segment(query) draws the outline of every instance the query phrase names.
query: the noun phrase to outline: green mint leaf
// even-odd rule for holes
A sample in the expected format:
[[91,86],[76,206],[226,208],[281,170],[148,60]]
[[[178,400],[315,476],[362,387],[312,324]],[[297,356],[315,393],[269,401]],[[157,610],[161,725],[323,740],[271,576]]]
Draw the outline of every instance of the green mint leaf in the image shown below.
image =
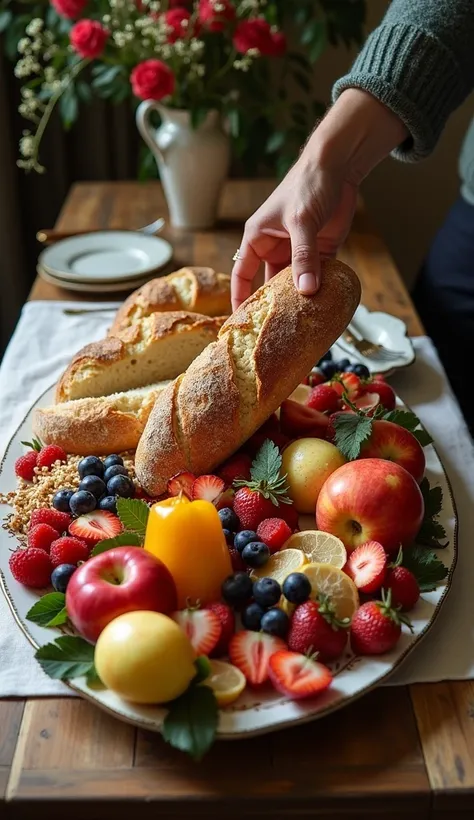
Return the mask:
[[31,607],[26,616],[27,620],[44,627],[57,626],[65,623],[67,619],[67,615],[65,607],[65,597],[64,593],[54,592],[43,596]]
[[210,662],[207,656],[203,655],[197,658],[194,664],[197,670],[196,675],[192,682],[194,684],[200,683],[206,679],[210,675],[211,671],[211,667]]
[[423,448],[433,443],[433,439],[427,431],[423,427],[422,429],[413,431],[413,434]]
[[23,445],[28,447],[37,452],[38,452],[42,449],[42,445],[40,441],[37,439],[33,438],[31,442],[23,441],[21,442]]
[[416,543],[422,545],[432,547],[443,548],[447,546],[447,543],[441,544],[441,540],[446,540],[446,532],[443,526],[437,519],[442,509],[443,493],[441,487],[435,487],[431,488],[428,480],[425,476],[419,485],[423,496],[425,507],[424,519],[416,538]]
[[66,680],[83,675],[89,675],[94,665],[94,646],[83,639],[75,636],[62,636],[54,642],[44,645],[36,651],[35,656],[45,673],[50,677],[55,679]]
[[213,744],[216,734],[218,722],[218,707],[214,692],[208,687],[204,685],[190,687],[184,694],[170,704],[169,710],[164,721],[162,733],[164,738],[170,745],[187,753],[196,761],[200,760]]
[[149,514],[149,507],[145,502],[139,499],[121,498],[117,498],[117,512],[125,530],[131,531],[136,533],[144,538],[145,537],[147,522]]
[[439,541],[447,539],[446,532],[443,526],[436,520],[427,520],[423,522],[416,539],[416,543],[425,546],[440,548],[444,548],[448,546],[449,541],[442,545]]
[[412,432],[421,424],[417,416],[411,411],[396,409],[384,414],[384,420],[392,422]]
[[335,432],[335,441],[336,445],[343,455],[350,461],[356,459],[360,454],[362,444],[370,437],[372,430],[372,419],[367,416],[363,416],[347,413],[336,418],[334,426]]
[[144,537],[136,532],[123,532],[118,536],[100,541],[95,545],[90,554],[93,557],[116,547],[129,546],[143,546]]
[[441,512],[442,508],[443,493],[440,486],[431,488],[429,481],[425,476],[420,483],[420,489],[423,496],[425,507],[425,520],[430,519],[436,516]]
[[438,584],[444,580],[447,576],[449,571],[447,567],[440,561],[435,553],[419,545],[416,545],[404,551],[402,565],[411,571],[415,577],[419,585],[421,592],[427,592],[435,590]]
[[266,439],[263,443],[256,455],[251,467],[251,477],[253,481],[258,482],[264,481],[269,482],[278,477],[282,462],[282,458],[279,449],[270,439]]

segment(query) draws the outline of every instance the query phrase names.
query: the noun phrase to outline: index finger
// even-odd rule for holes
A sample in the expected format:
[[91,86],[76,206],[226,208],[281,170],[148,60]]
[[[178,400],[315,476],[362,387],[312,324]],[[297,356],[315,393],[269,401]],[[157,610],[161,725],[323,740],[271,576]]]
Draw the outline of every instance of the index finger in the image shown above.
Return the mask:
[[231,277],[231,293],[233,311],[252,294],[252,282],[257,274],[261,261],[259,257],[250,245],[249,241],[244,238],[238,252],[238,256],[233,267]]

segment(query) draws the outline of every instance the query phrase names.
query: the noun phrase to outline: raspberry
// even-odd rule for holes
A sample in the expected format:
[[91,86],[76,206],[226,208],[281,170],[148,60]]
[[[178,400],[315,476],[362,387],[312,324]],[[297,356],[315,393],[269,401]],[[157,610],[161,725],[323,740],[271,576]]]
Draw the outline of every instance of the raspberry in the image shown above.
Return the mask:
[[34,469],[37,464],[38,452],[31,450],[16,460],[15,465],[15,472],[16,476],[25,480],[26,481],[33,481]]
[[42,549],[49,553],[52,542],[57,540],[58,534],[57,530],[48,524],[44,523],[41,523],[34,526],[28,533],[28,546],[34,548]]
[[63,449],[55,444],[45,446],[41,449],[37,457],[37,466],[50,468],[56,461],[65,462],[67,459],[67,455]]
[[48,524],[56,530],[59,535],[67,531],[71,523],[72,519],[68,513],[61,512],[51,508],[38,508],[32,512],[29,528],[31,529],[35,526],[41,523]]
[[234,572],[244,571],[248,570],[240,554],[237,549],[232,548],[228,551],[231,559],[232,568]]
[[266,544],[270,549],[271,555],[281,549],[292,534],[292,530],[285,520],[278,518],[267,518],[258,525],[257,534],[259,540]]
[[70,564],[75,565],[80,561],[86,561],[89,556],[89,549],[85,542],[77,538],[69,536],[65,536],[54,541],[51,546],[50,553],[51,561],[54,567],[64,564]]
[[49,586],[52,567],[50,556],[42,549],[32,547],[25,549],[20,548],[11,554],[9,561],[10,569],[14,578],[20,583],[28,587],[40,589]]

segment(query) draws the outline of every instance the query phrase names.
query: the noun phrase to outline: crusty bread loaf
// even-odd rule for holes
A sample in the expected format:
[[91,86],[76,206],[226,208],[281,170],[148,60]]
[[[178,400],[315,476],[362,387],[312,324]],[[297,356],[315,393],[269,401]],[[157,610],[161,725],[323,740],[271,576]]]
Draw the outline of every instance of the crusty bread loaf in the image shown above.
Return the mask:
[[156,313],[144,318],[118,334],[88,345],[78,352],[58,382],[55,401],[62,402],[89,397],[104,396],[174,378],[185,370],[194,358],[210,343],[216,339],[225,317],[209,317],[189,312],[178,311],[161,314]]
[[78,399],[35,410],[33,417],[33,431],[44,444],[57,444],[70,454],[85,455],[104,455],[136,449],[150,412],[160,392],[171,382],[166,381],[160,383],[104,397]]
[[230,275],[219,273],[208,267],[184,267],[166,276],[151,280],[130,295],[118,311],[109,332],[112,336],[144,317],[156,312],[183,310],[190,311],[210,316],[222,316],[231,314],[230,287]]
[[154,496],[163,493],[171,475],[184,469],[197,474],[208,473],[240,447],[292,392],[348,325],[359,303],[361,289],[358,278],[350,268],[338,261],[329,260],[322,263],[322,281],[318,293],[310,297],[299,294],[293,284],[291,269],[286,268],[245,301],[220,329],[217,342],[209,345],[191,365],[160,394],[150,415],[137,449],[135,466],[139,480],[147,492]]

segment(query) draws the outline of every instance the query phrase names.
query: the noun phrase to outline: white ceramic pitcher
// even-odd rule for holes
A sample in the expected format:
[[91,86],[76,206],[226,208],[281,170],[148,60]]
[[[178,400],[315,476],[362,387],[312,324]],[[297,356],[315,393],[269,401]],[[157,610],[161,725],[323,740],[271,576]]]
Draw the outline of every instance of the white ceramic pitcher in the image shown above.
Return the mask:
[[[230,138],[222,126],[218,110],[209,111],[203,122],[196,128],[192,127],[190,114],[187,110],[170,109],[152,100],[143,102],[137,107],[136,120],[140,134],[155,156],[169,209],[171,224],[175,227],[189,230],[210,228],[215,224],[220,194],[229,169],[231,151]],[[149,114],[156,109],[161,116],[161,124],[156,130],[150,123]]]

